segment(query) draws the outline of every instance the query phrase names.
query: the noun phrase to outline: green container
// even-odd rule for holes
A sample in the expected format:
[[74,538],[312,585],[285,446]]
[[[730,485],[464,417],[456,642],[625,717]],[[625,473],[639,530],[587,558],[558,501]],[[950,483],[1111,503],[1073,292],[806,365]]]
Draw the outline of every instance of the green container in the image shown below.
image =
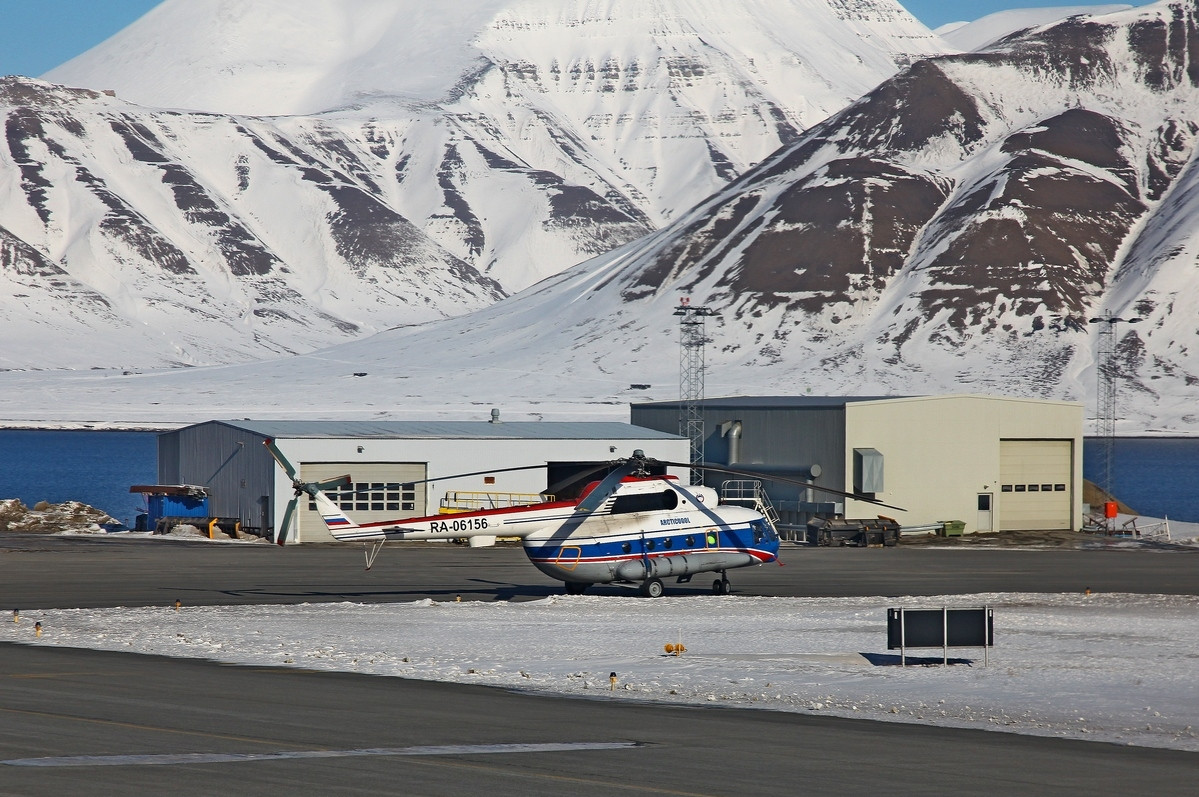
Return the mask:
[[965,521],[952,520],[954,521],[942,521],[942,536],[948,537],[953,536],[962,536],[965,528]]

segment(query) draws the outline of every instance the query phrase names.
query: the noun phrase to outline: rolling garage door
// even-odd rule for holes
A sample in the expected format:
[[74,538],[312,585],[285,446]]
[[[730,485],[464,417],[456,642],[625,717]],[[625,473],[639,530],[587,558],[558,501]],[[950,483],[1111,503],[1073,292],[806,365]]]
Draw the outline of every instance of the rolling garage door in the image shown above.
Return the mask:
[[1072,528],[1073,463],[1072,440],[1002,440],[1001,444],[999,519],[999,530],[1052,530]]
[[[426,478],[427,468],[425,463],[305,463],[301,465],[301,479],[306,482],[321,481],[348,474],[355,480],[352,485],[325,491],[355,523],[363,523],[426,515],[426,485],[409,483]],[[311,501],[302,501],[300,507],[299,540],[306,542],[327,541],[332,539]]]

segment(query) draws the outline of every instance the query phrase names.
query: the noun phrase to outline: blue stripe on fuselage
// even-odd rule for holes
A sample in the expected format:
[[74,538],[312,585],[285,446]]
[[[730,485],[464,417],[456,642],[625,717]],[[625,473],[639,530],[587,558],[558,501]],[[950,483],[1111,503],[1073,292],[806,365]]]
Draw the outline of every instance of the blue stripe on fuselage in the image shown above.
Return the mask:
[[[640,559],[647,556],[652,557],[690,555],[709,553],[749,553],[768,562],[777,558],[778,544],[776,540],[754,541],[754,530],[752,526],[719,529],[719,542],[715,547],[703,544],[708,529],[703,528],[662,530],[654,533],[628,532],[600,538],[592,536],[576,538],[555,539],[551,541],[527,539],[523,543],[526,554],[531,561],[549,564],[562,562],[594,563]],[[692,538],[692,544],[685,543],[687,536]],[[665,544],[668,540],[672,543],[668,548]]]

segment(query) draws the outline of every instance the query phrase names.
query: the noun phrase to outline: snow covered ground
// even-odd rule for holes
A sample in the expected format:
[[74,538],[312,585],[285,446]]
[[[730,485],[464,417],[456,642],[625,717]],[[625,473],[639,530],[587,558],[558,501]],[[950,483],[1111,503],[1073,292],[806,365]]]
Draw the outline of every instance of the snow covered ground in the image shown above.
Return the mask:
[[[736,706],[1075,738],[1199,752],[1199,687],[1195,667],[1195,641],[1199,636],[1199,596],[1081,594],[988,594],[926,598],[863,598],[669,597],[658,599],[564,596],[528,602],[433,602],[272,606],[40,610],[0,624],[0,640],[207,659],[254,666],[277,665],[463,683],[600,699]],[[924,663],[900,668],[898,652],[886,650],[886,614],[889,607],[941,607],[994,607],[996,643],[984,667],[982,649],[950,649],[951,666],[940,665],[941,650],[908,651]],[[666,655],[664,645],[681,642],[687,650],[680,656]],[[43,636],[34,635],[34,622],[41,622]]]

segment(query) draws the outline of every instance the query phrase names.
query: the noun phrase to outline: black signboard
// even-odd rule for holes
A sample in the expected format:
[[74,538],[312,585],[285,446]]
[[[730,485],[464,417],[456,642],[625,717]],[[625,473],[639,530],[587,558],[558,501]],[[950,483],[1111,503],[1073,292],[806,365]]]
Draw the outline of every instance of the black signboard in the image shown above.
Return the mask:
[[915,648],[981,647],[985,649],[994,646],[994,622],[993,609],[988,607],[976,608],[943,608],[933,609],[908,609],[900,608],[888,610],[888,650]]

